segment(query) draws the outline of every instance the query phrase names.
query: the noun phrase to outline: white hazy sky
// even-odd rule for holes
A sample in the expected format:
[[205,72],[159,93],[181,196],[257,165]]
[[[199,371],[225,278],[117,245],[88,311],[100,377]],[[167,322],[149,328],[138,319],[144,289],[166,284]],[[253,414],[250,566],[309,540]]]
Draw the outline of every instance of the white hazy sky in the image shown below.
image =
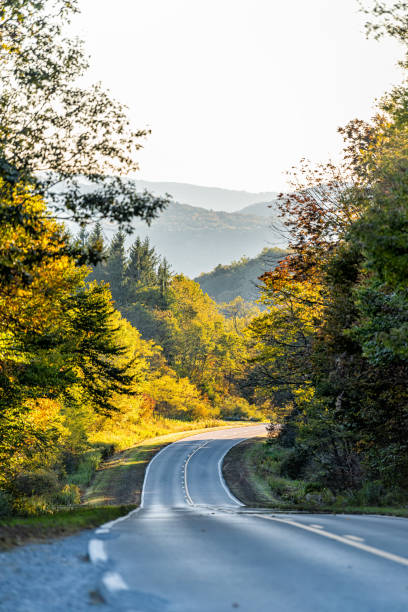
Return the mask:
[[138,179],[186,182],[210,186],[260,191],[285,189],[284,172],[304,156],[317,162],[340,155],[341,141],[335,130],[353,117],[370,118],[374,101],[402,77],[395,64],[402,55],[402,48],[393,40],[367,41],[363,33],[365,17],[358,12],[357,0],[114,0],[80,0],[82,14],[74,23],[75,30],[85,41],[91,57],[91,79],[102,81],[118,99],[127,104],[136,127],[151,127],[152,133],[139,157],[141,168]]

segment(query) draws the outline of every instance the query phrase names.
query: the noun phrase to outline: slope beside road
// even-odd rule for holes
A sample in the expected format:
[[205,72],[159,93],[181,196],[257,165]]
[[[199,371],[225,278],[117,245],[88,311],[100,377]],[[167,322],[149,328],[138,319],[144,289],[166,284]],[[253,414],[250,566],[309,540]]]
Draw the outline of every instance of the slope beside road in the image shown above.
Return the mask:
[[371,516],[281,514],[243,507],[229,492],[222,478],[221,465],[224,454],[240,440],[259,435],[264,431],[263,426],[208,432],[183,439],[163,449],[150,463],[145,479],[141,509],[98,530],[89,545],[92,559],[105,568],[102,581],[104,595],[114,610],[130,612],[220,612],[230,610],[291,612],[295,611],[400,612],[408,610],[408,523],[406,519]]

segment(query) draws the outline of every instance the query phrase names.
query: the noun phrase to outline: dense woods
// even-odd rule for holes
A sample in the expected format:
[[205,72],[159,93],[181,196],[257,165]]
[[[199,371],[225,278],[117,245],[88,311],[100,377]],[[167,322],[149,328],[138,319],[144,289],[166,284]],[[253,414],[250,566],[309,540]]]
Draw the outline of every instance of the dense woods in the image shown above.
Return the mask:
[[[278,436],[278,446],[287,448],[279,475],[306,479],[316,500],[324,498],[325,490],[348,502],[379,504],[407,502],[408,496],[408,449],[407,274],[408,253],[407,230],[407,87],[405,82],[383,97],[371,122],[354,120],[340,130],[345,142],[343,163],[338,167],[330,163],[313,168],[306,161],[292,173],[293,193],[280,196],[280,209],[290,237],[290,253],[274,270],[261,275],[262,300],[267,310],[251,323],[252,332],[260,343],[252,374],[254,382],[273,396],[276,408],[270,434]],[[398,37],[405,45],[408,41],[407,3],[398,3],[391,9],[378,2],[368,30],[378,36],[387,33]],[[270,463],[277,466],[276,450],[270,449]],[[292,493],[282,485],[288,500]],[[401,64],[404,69],[408,66],[405,59]]]
[[[311,167],[305,160],[291,176],[293,191],[278,198],[279,213],[288,235],[289,250],[267,249],[255,259],[244,258],[199,277],[197,282],[175,272],[147,238],[134,237],[130,248],[125,247],[134,219],[150,222],[166,207],[168,199],[138,192],[126,175],[137,168],[136,154],[148,132],[131,128],[124,108],[98,86],[82,90],[76,83],[88,67],[80,43],[64,39],[62,32],[77,4],[56,0],[52,15],[42,2],[7,0],[0,9],[0,385],[0,514],[34,514],[77,503],[102,459],[144,438],[190,427],[193,422],[209,425],[227,419],[261,420],[272,415],[269,446],[261,452],[260,469],[279,464],[281,478],[305,479],[317,498],[399,503],[408,501],[408,417],[407,170],[408,90],[405,83],[384,96],[371,123],[354,120],[340,130],[345,142],[343,163]],[[367,30],[377,36],[387,33],[408,43],[407,5],[403,2],[388,10],[379,2]],[[114,222],[118,230],[109,242],[104,238],[102,219]],[[66,231],[65,220],[79,228],[75,236]],[[253,304],[256,283],[261,303]],[[248,218],[240,214],[239,223],[248,225]]]
[[[23,2],[8,0],[1,7],[0,216],[0,514],[48,512],[61,505],[77,503],[99,462],[115,450],[127,447],[146,437],[188,427],[188,422],[197,421],[208,424],[219,418],[258,418],[262,413],[237,394],[235,371],[241,368],[246,352],[245,338],[235,333],[236,319],[227,319],[194,281],[172,274],[166,261],[159,258],[147,241],[136,240],[128,254],[123,243],[133,218],[149,221],[165,207],[166,199],[135,191],[132,181],[118,178],[137,168],[135,156],[147,131],[133,131],[127,119],[125,109],[98,86],[83,90],[76,83],[87,66],[80,42],[64,39],[62,32],[76,6],[74,2]],[[118,223],[121,228],[110,243],[105,245],[98,222],[88,236],[85,226],[102,218]],[[82,228],[77,237],[71,237],[62,223],[70,219]],[[84,180],[88,183],[85,191],[79,187]]]

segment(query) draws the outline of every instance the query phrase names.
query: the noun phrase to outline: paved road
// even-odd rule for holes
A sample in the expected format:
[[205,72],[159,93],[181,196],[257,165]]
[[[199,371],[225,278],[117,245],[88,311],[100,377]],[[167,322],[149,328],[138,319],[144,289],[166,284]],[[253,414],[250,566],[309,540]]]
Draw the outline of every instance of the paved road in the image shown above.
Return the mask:
[[228,492],[220,474],[220,464],[224,455],[237,441],[261,433],[263,425],[244,428],[210,432],[184,439],[165,448],[151,462],[146,476],[142,507],[127,518],[98,531],[91,545],[92,556],[106,563],[104,586],[108,598],[117,611],[134,612],[224,612],[236,609],[247,612],[408,612],[408,521],[404,519],[369,516],[282,514],[245,508]]

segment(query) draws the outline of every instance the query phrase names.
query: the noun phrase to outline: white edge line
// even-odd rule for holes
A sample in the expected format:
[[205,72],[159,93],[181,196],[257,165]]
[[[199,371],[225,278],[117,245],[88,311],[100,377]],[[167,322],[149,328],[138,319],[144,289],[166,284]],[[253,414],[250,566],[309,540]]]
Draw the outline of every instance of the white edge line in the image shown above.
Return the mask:
[[148,464],[145,473],[142,487],[141,502],[139,507],[138,510],[144,507],[144,506],[145,484],[152,464],[160,454],[162,454],[167,448],[171,446],[174,442],[170,443],[163,447],[160,451],[155,454]]
[[[111,528],[117,524],[129,518],[140,511],[143,507],[144,503],[144,488],[146,480],[151,464],[159,454],[163,452],[170,445],[166,445],[157,453],[156,453],[148,464],[145,472],[142,489],[141,502],[138,508],[136,508],[125,515],[104,524],[99,527],[96,533],[108,533]],[[93,563],[103,562],[107,562],[108,558],[105,549],[101,540],[91,539],[88,545],[88,553],[90,558]],[[103,551],[103,555],[98,555],[98,551]]]
[[225,491],[232,501],[234,501],[237,505],[241,506],[245,505],[232,494],[226,483],[222,473],[222,467],[223,461],[228,452],[237,444],[246,439],[240,439],[236,442],[228,449],[225,452],[221,457],[218,462],[218,470],[219,478],[223,487]]
[[103,563],[107,561],[107,556],[103,542],[103,541],[96,539],[91,539],[88,546],[89,557],[93,563],[99,563],[99,562]]
[[319,535],[331,539],[341,542],[350,546],[397,563],[408,567],[408,558],[405,558],[359,542],[352,540],[346,538],[320,529],[316,529],[307,525],[288,519],[282,519],[275,517],[258,514],[254,514],[253,516],[260,518],[290,525]]
[[165,446],[151,458],[147,466],[144,476],[142,488],[141,501],[139,507],[131,511],[127,514],[107,523],[103,524],[100,528],[109,530],[115,525],[127,519],[135,514],[141,510],[144,506],[144,502],[145,484],[151,465],[159,455],[167,449],[172,443]]
[[110,591],[116,592],[118,591],[129,590],[129,588],[123,579],[118,573],[114,572],[106,572],[102,579],[104,586]]

